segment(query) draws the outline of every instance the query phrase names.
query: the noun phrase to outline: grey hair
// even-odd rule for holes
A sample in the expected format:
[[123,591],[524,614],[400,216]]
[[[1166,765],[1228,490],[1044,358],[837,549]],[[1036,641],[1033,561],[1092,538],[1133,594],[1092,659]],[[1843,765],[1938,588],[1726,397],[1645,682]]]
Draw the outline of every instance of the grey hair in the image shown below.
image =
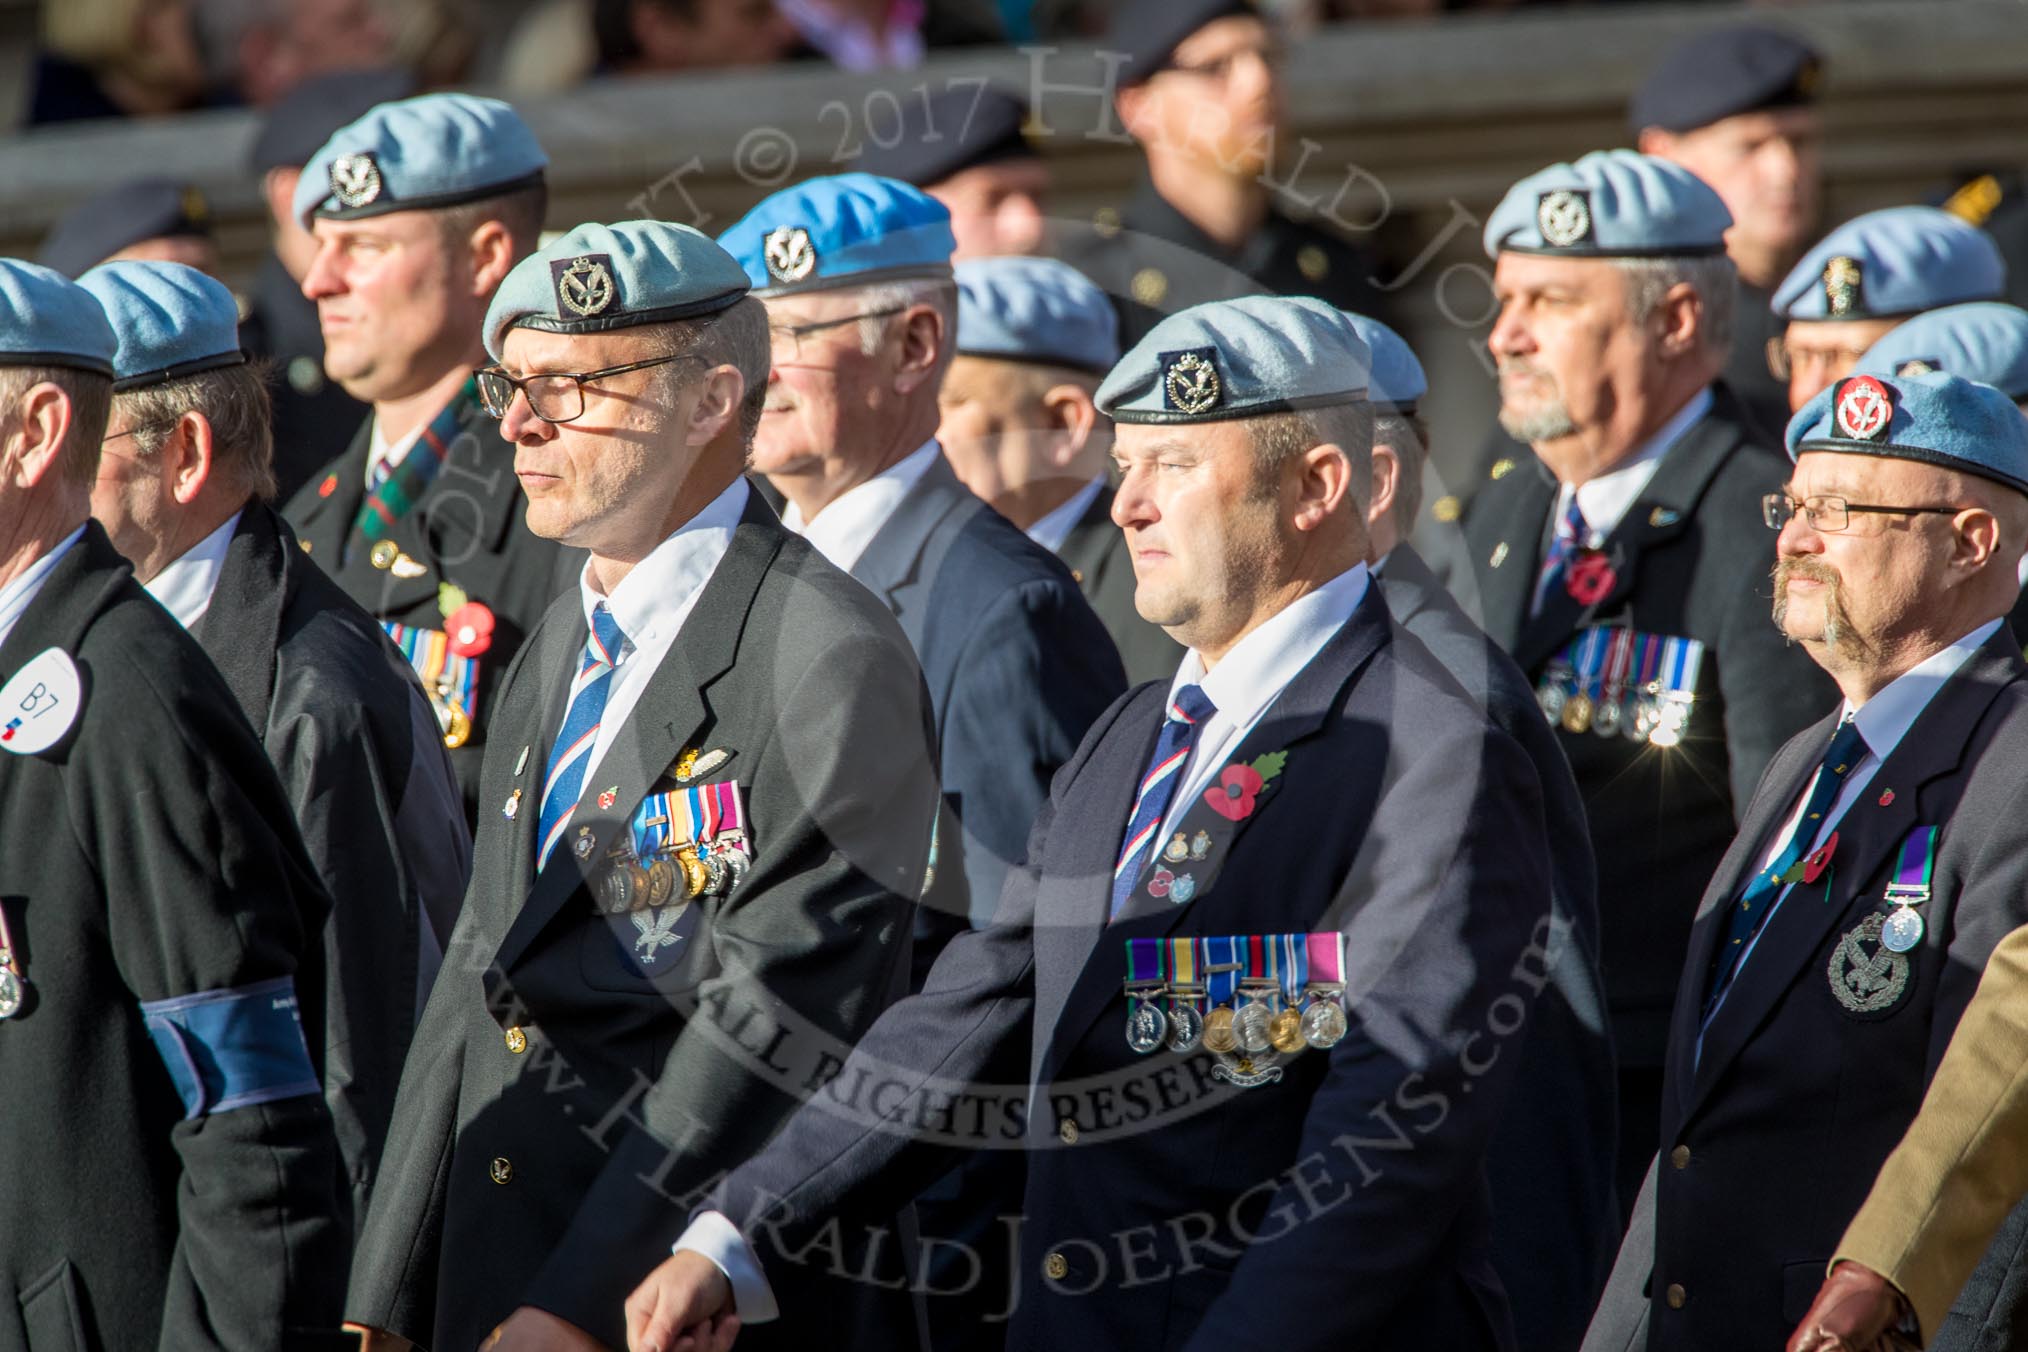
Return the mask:
[[[739,411],[742,447],[749,452],[761,418],[771,368],[772,350],[767,313],[763,303],[747,295],[727,309],[705,319],[677,321],[661,327],[665,337],[663,351],[670,355],[694,355],[710,366],[731,365],[740,373],[745,386]],[[670,400],[684,375],[680,364],[662,368],[662,393]]]
[[256,499],[270,500],[278,490],[273,468],[272,412],[264,364],[243,363],[113,395],[113,405],[134,429],[131,438],[137,456],[151,458],[160,453],[176,423],[186,413],[200,413],[211,426],[215,465]]
[[1626,279],[1628,307],[1631,319],[1637,324],[1647,321],[1672,287],[1687,282],[1702,301],[1702,316],[1698,330],[1706,352],[1721,355],[1729,352],[1733,334],[1737,292],[1737,268],[1725,254],[1711,256],[1640,258],[1619,258],[1612,261]]
[[[924,304],[935,309],[943,321],[943,348],[939,363],[939,375],[947,369],[956,349],[957,309],[957,287],[954,280],[947,278],[923,278],[870,285],[860,292],[862,309],[868,312]],[[862,355],[871,355],[877,351],[892,324],[900,314],[860,320],[859,335]]]

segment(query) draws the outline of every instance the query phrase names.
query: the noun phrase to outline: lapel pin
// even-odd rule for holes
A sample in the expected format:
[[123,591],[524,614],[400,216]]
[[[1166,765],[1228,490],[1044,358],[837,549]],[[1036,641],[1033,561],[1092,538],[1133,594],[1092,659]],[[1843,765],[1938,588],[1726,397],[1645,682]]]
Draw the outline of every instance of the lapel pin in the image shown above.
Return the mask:
[[516,788],[509,796],[503,806],[502,813],[503,817],[510,821],[516,818],[518,810],[518,805],[522,795],[522,790]]
[[714,749],[700,753],[694,749],[685,750],[675,766],[674,774],[679,783],[687,783],[696,778],[709,774],[728,760],[730,753],[722,749]]
[[521,750],[515,764],[514,774],[517,778],[525,771],[530,755],[530,746],[524,746]]
[[1895,798],[1894,790],[1888,789],[1882,792],[1878,800],[1879,805],[1883,807],[1891,806]]
[[613,786],[602,791],[597,798],[597,805],[601,810],[610,809],[617,800],[617,786]]
[[1497,544],[1489,560],[1489,566],[1496,568],[1501,567],[1509,554],[1509,545],[1503,541]]
[[1675,510],[1662,507],[1656,507],[1650,512],[1649,523],[1651,527],[1662,528],[1674,525],[1681,520],[1681,514]]

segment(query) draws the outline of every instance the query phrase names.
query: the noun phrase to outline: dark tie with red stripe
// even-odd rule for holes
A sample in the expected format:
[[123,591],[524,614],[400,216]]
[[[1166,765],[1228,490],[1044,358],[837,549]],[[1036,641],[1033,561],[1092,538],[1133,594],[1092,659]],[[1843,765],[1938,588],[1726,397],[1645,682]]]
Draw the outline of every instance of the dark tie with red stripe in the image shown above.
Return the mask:
[[1112,885],[1110,917],[1118,918],[1151,853],[1155,838],[1173,800],[1202,724],[1216,712],[1215,706],[1196,684],[1181,688],[1172,700],[1152,756],[1136,795]]

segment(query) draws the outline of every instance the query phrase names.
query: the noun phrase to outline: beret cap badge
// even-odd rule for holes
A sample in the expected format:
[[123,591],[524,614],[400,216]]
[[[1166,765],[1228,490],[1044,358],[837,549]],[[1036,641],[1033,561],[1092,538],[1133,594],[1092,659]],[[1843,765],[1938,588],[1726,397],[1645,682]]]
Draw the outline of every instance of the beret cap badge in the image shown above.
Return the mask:
[[371,153],[359,152],[340,156],[333,160],[330,169],[330,183],[332,194],[344,208],[355,209],[372,204],[380,197],[384,181]]
[[1863,274],[1861,264],[1853,257],[1839,254],[1826,262],[1822,278],[1828,314],[1833,317],[1846,316],[1861,308],[1863,296]]
[[781,226],[768,233],[763,240],[763,253],[769,275],[779,283],[794,283],[806,279],[816,267],[817,257],[808,230],[801,227]]
[[1835,407],[1835,430],[1842,436],[1852,440],[1877,441],[1884,438],[1893,415],[1893,395],[1887,387],[1870,376],[1859,376],[1848,379],[1838,392]]
[[616,297],[616,289],[609,266],[611,259],[605,255],[583,255],[569,261],[556,260],[551,263],[559,305],[582,319],[597,316],[609,308]]
[[1161,354],[1165,398],[1171,408],[1187,415],[1200,415],[1214,409],[1222,399],[1222,388],[1215,364],[1215,349],[1206,348]]
[[1592,224],[1590,207],[1582,191],[1556,190],[1542,195],[1537,206],[1537,223],[1544,242],[1558,248],[1570,247],[1583,242],[1590,236]]

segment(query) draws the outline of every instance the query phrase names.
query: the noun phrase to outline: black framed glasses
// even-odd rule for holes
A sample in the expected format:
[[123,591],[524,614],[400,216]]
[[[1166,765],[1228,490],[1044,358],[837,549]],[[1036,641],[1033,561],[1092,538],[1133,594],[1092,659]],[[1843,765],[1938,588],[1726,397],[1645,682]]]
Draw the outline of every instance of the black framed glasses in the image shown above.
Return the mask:
[[1835,496],[1814,496],[1798,500],[1784,493],[1773,493],[1762,497],[1763,519],[1768,528],[1778,531],[1797,516],[1802,516],[1810,529],[1820,533],[1838,533],[1847,529],[1853,514],[1880,515],[1908,515],[1931,514],[1953,516],[1966,508],[1943,506],[1892,506],[1856,504]]
[[792,359],[800,359],[802,339],[806,336],[866,319],[891,317],[904,311],[907,306],[892,306],[886,308],[852,314],[837,318],[792,325],[782,324],[769,324],[769,334],[774,350]]
[[567,423],[581,417],[585,410],[583,385],[606,378],[684,360],[702,360],[695,354],[673,354],[581,373],[542,373],[518,378],[497,367],[483,368],[474,373],[484,410],[497,419],[504,418],[517,393],[525,395],[536,417],[551,423]]

